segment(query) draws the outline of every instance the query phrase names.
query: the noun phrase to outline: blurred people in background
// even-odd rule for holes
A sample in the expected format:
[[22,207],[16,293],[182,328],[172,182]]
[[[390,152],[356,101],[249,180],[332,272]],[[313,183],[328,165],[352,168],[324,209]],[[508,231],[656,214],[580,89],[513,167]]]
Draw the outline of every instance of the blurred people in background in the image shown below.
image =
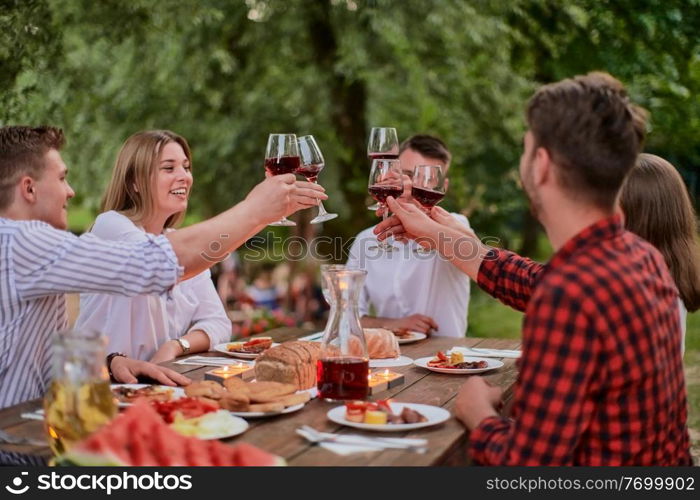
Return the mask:
[[218,275],[216,280],[217,286],[217,291],[222,302],[227,310],[232,310],[239,309],[242,300],[244,300],[245,290],[245,281],[242,275],[242,266],[237,252],[232,252],[223,260],[217,265],[218,269]]
[[[123,352],[134,358],[158,363],[172,359],[183,354],[207,351],[217,344],[228,341],[231,335],[231,324],[212,282],[209,269],[196,276],[177,284],[167,296],[142,295],[131,298],[105,294],[82,294],[80,312],[75,327],[93,329],[101,332],[108,337],[110,351]],[[160,235],[171,231],[184,218],[193,182],[191,152],[186,139],[166,129],[138,132],[126,140],[119,153],[101,207],[103,213],[98,216],[91,230],[98,237],[109,240],[138,242],[147,241],[150,235]]]
[[276,285],[273,281],[273,272],[276,266],[272,263],[267,262],[262,264],[256,274],[251,285],[246,288],[245,292],[254,308],[265,308],[271,310],[275,310],[279,308],[282,297]]
[[694,312],[700,308],[700,252],[697,238],[698,234],[697,218],[687,189],[680,174],[674,166],[662,158],[651,154],[639,154],[636,164],[627,177],[623,185],[620,196],[620,205],[624,215],[626,228],[654,245],[662,254],[678,289],[682,338],[681,348],[683,352],[685,347],[686,319],[688,311]]
[[[466,333],[470,288],[469,278],[437,254],[417,255],[413,251],[420,247],[412,240],[400,246],[398,251],[384,252],[368,249],[376,244],[376,238],[370,227],[357,235],[349,253],[347,266],[363,268],[368,272],[360,298],[359,306],[362,327],[382,327],[397,332],[413,331],[449,337],[464,337]],[[447,172],[452,156],[443,141],[430,135],[414,135],[401,143],[399,159],[404,176],[404,192],[401,199],[419,204],[411,198],[411,179],[415,165],[440,165]],[[451,214],[455,221],[466,229],[470,228],[467,218],[460,214]],[[375,316],[369,315],[372,308]]]

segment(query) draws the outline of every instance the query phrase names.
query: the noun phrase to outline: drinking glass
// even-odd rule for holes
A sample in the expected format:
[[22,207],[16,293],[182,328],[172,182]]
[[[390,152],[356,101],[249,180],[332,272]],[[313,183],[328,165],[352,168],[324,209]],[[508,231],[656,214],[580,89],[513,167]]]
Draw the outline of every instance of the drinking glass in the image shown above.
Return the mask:
[[[411,195],[421,206],[424,212],[429,214],[432,207],[439,203],[445,195],[446,191],[446,179],[443,167],[440,165],[418,165],[414,167],[412,179],[412,186]],[[420,246],[413,251],[418,254],[429,254],[433,251]]]
[[[368,186],[368,192],[379,204],[379,206],[384,208],[383,217],[384,221],[388,216],[388,207],[386,203],[387,196],[392,196],[397,200],[403,192],[403,186],[402,173],[399,160],[395,159],[375,159],[372,163]],[[377,243],[379,245],[368,248],[371,250],[380,249],[388,252],[398,249],[385,240]]]
[[[298,145],[300,156],[300,166],[295,172],[304,177],[310,182],[316,183],[321,170],[324,168],[324,158],[313,136],[309,135],[298,138]],[[319,198],[318,205],[319,208],[318,215],[309,222],[313,224],[324,222],[339,217],[334,213],[328,213],[325,209],[321,200]]]
[[[399,153],[399,144],[396,129],[389,127],[373,127],[369,136],[367,151],[370,162],[376,159],[398,159]],[[379,203],[375,203],[367,207],[370,210],[376,211],[379,207]]]
[[[295,134],[269,134],[265,158],[265,169],[271,175],[279,175],[296,172],[300,166],[300,160],[297,139]],[[297,224],[284,217],[278,221],[270,224],[270,226],[294,226]]]
[[81,330],[71,330],[58,333],[54,342],[54,347],[51,385],[44,399],[45,424],[49,445],[54,455],[62,455],[74,444],[94,432],[116,415],[117,409],[111,390],[105,362],[106,339],[97,332]]

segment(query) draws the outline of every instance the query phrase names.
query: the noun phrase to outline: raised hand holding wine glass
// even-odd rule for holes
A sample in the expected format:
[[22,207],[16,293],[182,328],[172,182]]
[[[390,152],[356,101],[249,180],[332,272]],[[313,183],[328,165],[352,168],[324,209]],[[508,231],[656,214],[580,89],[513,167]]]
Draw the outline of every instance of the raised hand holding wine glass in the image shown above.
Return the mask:
[[[318,176],[325,165],[323,156],[313,136],[309,135],[298,138],[298,147],[300,155],[300,165],[296,173],[306,178],[309,182],[316,183]],[[336,218],[338,215],[334,213],[328,213],[320,199],[318,205],[319,211],[317,216],[309,222],[313,224],[324,222]]]
[[[421,206],[424,212],[429,215],[432,208],[434,206],[442,200],[446,192],[446,178],[443,166],[439,165],[416,165],[413,172],[411,195]],[[422,254],[431,254],[431,250],[420,247],[415,250],[415,253]]]
[[[369,180],[368,189],[369,194],[375,199],[383,210],[383,221],[388,217],[388,208],[386,204],[386,200],[388,196],[399,198],[403,192],[403,184],[402,173],[399,160],[395,159],[375,159],[372,163]],[[376,247],[371,247],[370,250],[379,249],[389,252],[397,249],[386,241],[380,241]]]
[[[273,176],[296,172],[300,166],[300,160],[297,139],[295,134],[269,134],[265,158],[265,168],[268,173]],[[278,221],[270,224],[272,226],[296,226],[296,223],[284,217]]]
[[[367,152],[370,163],[376,159],[398,159],[399,153],[399,144],[396,129],[391,127],[372,127],[368,141]],[[379,204],[376,203],[366,207],[370,210],[375,211],[379,208]]]

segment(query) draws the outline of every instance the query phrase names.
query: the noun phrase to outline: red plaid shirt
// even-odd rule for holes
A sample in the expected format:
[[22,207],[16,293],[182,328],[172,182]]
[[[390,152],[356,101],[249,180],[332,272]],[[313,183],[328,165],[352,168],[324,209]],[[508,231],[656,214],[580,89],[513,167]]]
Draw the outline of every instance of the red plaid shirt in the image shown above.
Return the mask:
[[506,304],[525,312],[522,335],[523,349],[514,399],[513,420],[496,417],[485,418],[470,436],[472,458],[479,463],[495,465],[690,465],[686,394],[681,354],[681,335],[677,291],[660,253],[649,244],[622,228],[620,217],[610,217],[591,225],[566,243],[545,266],[504,250],[492,250],[480,267],[478,282],[483,289]]

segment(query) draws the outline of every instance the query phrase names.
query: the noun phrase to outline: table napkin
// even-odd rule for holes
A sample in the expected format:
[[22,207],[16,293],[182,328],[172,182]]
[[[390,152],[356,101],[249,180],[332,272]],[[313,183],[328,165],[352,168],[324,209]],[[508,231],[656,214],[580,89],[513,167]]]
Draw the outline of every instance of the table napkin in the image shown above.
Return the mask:
[[200,366],[225,366],[239,364],[253,365],[253,362],[229,357],[216,357],[194,356],[188,358],[177,361],[175,361],[176,364]]
[[462,352],[465,356],[480,357],[511,358],[520,358],[522,351],[518,350],[513,350],[481,348],[471,348],[456,346],[447,352],[453,351]]
[[[367,436],[346,434],[340,435],[336,435],[325,433],[324,434],[343,439],[343,442],[319,442],[317,444],[327,450],[342,456],[358,453],[381,451],[388,449],[396,449],[400,451],[407,451],[388,446],[384,443],[389,443],[394,442],[398,444],[408,444],[425,448],[419,451],[411,450],[420,453],[427,451],[427,440],[423,439],[399,438],[388,438],[382,437],[380,441]],[[315,442],[308,438],[302,429],[298,429],[297,433],[313,442]]]

